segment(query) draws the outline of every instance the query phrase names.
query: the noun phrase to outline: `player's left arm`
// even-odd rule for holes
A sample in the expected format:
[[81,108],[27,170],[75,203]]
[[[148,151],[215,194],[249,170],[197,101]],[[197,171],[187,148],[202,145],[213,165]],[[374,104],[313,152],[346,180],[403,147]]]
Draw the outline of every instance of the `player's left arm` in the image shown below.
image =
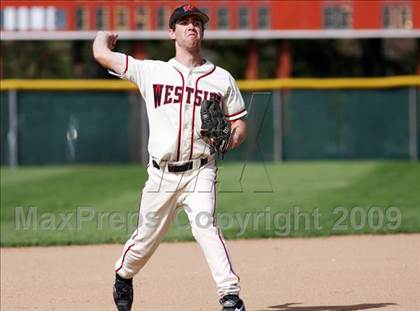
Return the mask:
[[238,120],[230,121],[231,129],[231,135],[229,144],[228,149],[233,149],[239,146],[245,139],[247,135],[247,131],[246,122],[242,119],[236,119]]

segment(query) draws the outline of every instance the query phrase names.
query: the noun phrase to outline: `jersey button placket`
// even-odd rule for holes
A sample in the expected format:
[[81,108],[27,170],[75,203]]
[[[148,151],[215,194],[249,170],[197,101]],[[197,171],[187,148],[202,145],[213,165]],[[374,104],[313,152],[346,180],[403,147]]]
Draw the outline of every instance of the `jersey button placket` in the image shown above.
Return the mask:
[[188,74],[187,81],[187,85],[190,87],[194,86],[193,85],[192,80],[193,72],[191,69]]
[[[190,99],[190,103],[185,102],[183,114],[183,118],[182,135],[183,136],[182,141],[182,155],[181,160],[186,160],[188,159],[191,146],[190,136],[191,134],[192,119],[193,97],[194,93],[192,93]],[[188,73],[187,80],[187,86],[189,87],[193,87],[193,72],[191,69]]]

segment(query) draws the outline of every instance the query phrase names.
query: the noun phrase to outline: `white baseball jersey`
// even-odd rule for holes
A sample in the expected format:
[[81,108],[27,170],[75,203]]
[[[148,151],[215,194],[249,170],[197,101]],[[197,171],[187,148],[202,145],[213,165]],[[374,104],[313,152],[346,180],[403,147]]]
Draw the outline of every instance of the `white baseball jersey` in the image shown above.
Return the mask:
[[148,147],[149,154],[159,163],[163,161],[186,161],[210,155],[210,149],[200,136],[201,120],[200,113],[201,101],[205,99],[214,99],[220,103],[227,120],[231,121],[241,118],[247,114],[242,97],[235,81],[230,73],[206,60],[203,65],[191,69],[180,63],[174,58],[166,62],[151,60],[138,60],[125,54],[125,70],[119,77],[131,81],[137,85],[145,101],[149,120],[150,133]]

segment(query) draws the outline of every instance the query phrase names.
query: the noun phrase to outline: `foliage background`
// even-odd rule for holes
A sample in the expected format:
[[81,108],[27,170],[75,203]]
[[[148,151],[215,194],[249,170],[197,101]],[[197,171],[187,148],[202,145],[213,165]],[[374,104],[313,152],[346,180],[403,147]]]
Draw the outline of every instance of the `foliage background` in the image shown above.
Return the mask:
[[[415,75],[419,55],[420,39],[324,39],[322,40],[290,40],[292,59],[293,64],[291,77],[339,77],[409,75]],[[1,47],[2,57],[1,78],[103,78],[108,76],[105,70],[98,66],[93,59],[91,49],[92,41],[21,41],[7,42],[1,41]],[[248,42],[244,40],[209,40],[204,42],[203,51],[204,55],[215,63],[231,72],[236,79],[244,79],[247,61]],[[256,43],[259,56],[259,78],[274,78],[278,59],[278,46],[279,40],[257,40]],[[144,40],[145,51],[150,59],[168,60],[174,56],[174,47],[172,41]],[[132,53],[133,42],[127,40],[118,42],[117,50],[128,54]]]

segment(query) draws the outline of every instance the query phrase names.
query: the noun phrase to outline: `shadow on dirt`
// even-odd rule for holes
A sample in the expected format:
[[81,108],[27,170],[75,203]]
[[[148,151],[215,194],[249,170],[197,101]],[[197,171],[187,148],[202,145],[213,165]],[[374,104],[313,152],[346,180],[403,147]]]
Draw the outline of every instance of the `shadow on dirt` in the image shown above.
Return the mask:
[[302,303],[285,303],[287,304],[271,306],[267,307],[267,309],[259,310],[257,311],[349,311],[366,310],[373,309],[382,308],[393,305],[398,305],[394,303],[370,303],[351,305],[345,305],[339,306],[341,305],[323,306],[296,306]]

